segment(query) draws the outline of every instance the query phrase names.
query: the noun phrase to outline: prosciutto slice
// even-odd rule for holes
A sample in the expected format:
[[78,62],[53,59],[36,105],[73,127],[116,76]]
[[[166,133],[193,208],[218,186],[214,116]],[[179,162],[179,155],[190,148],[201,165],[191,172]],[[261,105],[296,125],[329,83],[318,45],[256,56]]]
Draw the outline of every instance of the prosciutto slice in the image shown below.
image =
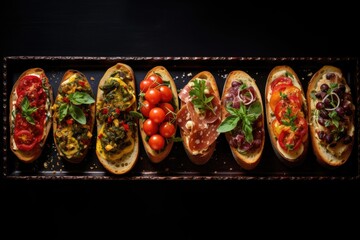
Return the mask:
[[210,124],[208,124],[206,129],[199,129],[191,133],[189,137],[189,149],[192,151],[200,151],[204,149],[207,149],[217,138],[219,134],[217,131],[217,129],[222,120],[218,119],[214,123]]
[[211,102],[212,103],[213,111],[208,109],[205,113],[201,114],[195,108],[191,101],[190,90],[191,92],[191,86],[192,85],[188,84],[180,91],[179,96],[182,102],[182,106],[177,115],[177,122],[178,126],[182,129],[184,133],[189,139],[189,149],[192,151],[200,151],[209,147],[217,138],[219,134],[217,131],[217,129],[221,122],[221,102],[219,98],[214,95],[214,91],[211,87],[211,85],[207,80],[206,85],[209,91],[209,93],[205,95],[209,97],[213,96],[214,97]]

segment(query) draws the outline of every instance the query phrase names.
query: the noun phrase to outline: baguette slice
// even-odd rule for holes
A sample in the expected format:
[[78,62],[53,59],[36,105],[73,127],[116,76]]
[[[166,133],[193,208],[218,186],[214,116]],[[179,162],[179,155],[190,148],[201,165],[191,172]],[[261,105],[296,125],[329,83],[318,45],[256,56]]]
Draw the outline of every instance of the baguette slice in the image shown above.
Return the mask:
[[[241,145],[234,142],[234,137],[239,136],[244,137],[244,130],[239,131],[238,129],[241,128],[243,120],[238,121],[235,129],[230,130],[226,129],[224,132],[226,139],[229,144],[232,154],[237,163],[245,170],[252,170],[259,164],[263,151],[265,143],[264,114],[264,109],[261,94],[255,81],[252,77],[245,72],[240,70],[235,70],[230,72],[224,84],[221,101],[222,111],[222,120],[224,124],[229,120],[233,119],[233,115],[228,112],[226,108],[229,103],[231,108],[240,109],[240,104],[246,108],[252,114],[259,114],[257,119],[254,119],[251,125],[252,129],[251,135],[253,139],[251,145],[245,140],[240,142],[245,143]],[[240,151],[241,146],[245,148],[249,146],[249,150]]]
[[[60,156],[67,161],[73,163],[79,163],[83,161],[90,148],[91,142],[95,121],[95,98],[88,80],[84,74],[77,70],[69,69],[64,74],[59,86],[53,109],[54,113],[53,118],[53,135],[55,145]],[[88,99],[84,102],[85,94]]]
[[[342,73],[341,69],[329,65],[325,65],[314,74],[308,84],[307,95],[308,111],[310,122],[310,130],[312,146],[318,162],[325,167],[334,168],[341,166],[347,162],[352,151],[355,135],[354,137],[355,129],[354,123],[355,107],[352,99],[351,90],[346,81]],[[324,102],[326,98],[334,101],[334,105],[338,103],[338,99],[340,99],[339,106],[335,107],[331,106],[324,106],[324,108],[318,109],[316,107],[319,102]],[[321,116],[320,111],[326,109],[327,114],[332,117],[324,120],[329,124],[321,125]],[[326,84],[330,89],[325,92],[321,90],[321,84]],[[329,138],[326,135],[332,136],[332,142],[327,142],[326,138]],[[324,126],[329,125],[329,127]]]
[[[304,160],[307,154],[309,141],[308,125],[307,104],[304,91],[300,81],[296,73],[291,67],[284,65],[280,66],[275,66],[271,71],[268,76],[265,88],[265,106],[268,130],[273,149],[278,158],[286,165],[291,166],[289,167],[300,165]],[[278,105],[279,101],[284,101],[287,103],[279,106],[278,112],[281,117],[279,121],[277,120],[275,116],[277,112],[275,109]],[[282,86],[286,85],[288,79],[293,86],[279,89],[282,83]],[[279,76],[286,80],[276,83],[275,79],[280,79]],[[274,86],[274,92],[272,89],[272,83]],[[277,92],[275,86],[279,88]],[[282,143],[284,147],[280,147]]]
[[97,128],[96,149],[97,157],[102,165],[111,173],[119,175],[127,173],[134,167],[139,155],[139,145],[138,122],[137,118],[130,113],[137,110],[135,79],[134,72],[128,64],[118,63],[106,70],[98,85],[96,109]]
[[[157,151],[152,149],[149,144],[147,140],[147,136],[143,129],[143,125],[145,120],[144,118],[139,120],[140,133],[141,135],[143,145],[147,155],[152,162],[158,163],[164,160],[169,154],[173,146],[174,142],[172,138],[167,138],[165,146],[163,150]],[[172,91],[173,97],[171,103],[174,108],[175,115],[179,109],[179,103],[177,89],[176,85],[171,75],[168,71],[164,66],[157,66],[149,70],[144,79],[147,79],[150,75],[154,73],[160,75],[165,85],[169,85]],[[175,129],[176,133],[177,126],[176,121],[174,121]],[[140,96],[139,100],[142,101],[143,100]],[[141,102],[139,104],[141,107]]]
[[[10,97],[9,105],[10,115],[9,113],[10,125],[10,148],[15,155],[22,161],[26,163],[30,163],[37,159],[41,155],[52,125],[51,120],[52,111],[51,106],[53,103],[53,90],[43,69],[39,68],[31,68],[22,73],[13,86]],[[29,110],[34,107],[37,108],[35,112],[27,114],[23,112],[23,106],[25,107]],[[21,130],[14,126],[18,126],[20,121],[24,123]],[[27,115],[34,120],[33,124],[26,120]],[[30,106],[23,101],[26,94]],[[40,112],[40,108],[44,108],[44,111]],[[36,91],[32,93],[31,89]],[[36,140],[34,135],[38,136]],[[34,140],[29,143],[28,140]]]
[[[189,159],[196,165],[203,165],[209,161],[215,151],[216,141],[219,135],[217,129],[221,122],[221,101],[216,81],[213,75],[208,71],[202,71],[195,75],[179,93],[179,97],[181,101],[179,112],[177,114],[177,122],[180,129],[180,134],[183,141],[183,145]],[[197,81],[201,82],[205,81],[206,90],[200,94],[206,94],[206,97],[214,97],[211,103],[211,108],[213,109],[214,113],[210,110],[206,109],[205,113],[199,114],[199,109],[194,106],[194,99],[198,99],[198,97],[191,96],[191,91],[194,87]]]

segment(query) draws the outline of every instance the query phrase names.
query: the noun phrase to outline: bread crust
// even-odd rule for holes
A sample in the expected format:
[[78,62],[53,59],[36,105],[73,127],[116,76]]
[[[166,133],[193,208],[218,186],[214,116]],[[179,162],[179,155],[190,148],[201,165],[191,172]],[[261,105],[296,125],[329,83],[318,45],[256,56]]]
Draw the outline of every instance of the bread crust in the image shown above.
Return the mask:
[[[261,144],[259,148],[255,151],[249,154],[242,154],[235,148],[229,144],[229,146],[233,156],[236,161],[243,169],[247,170],[251,170],[255,168],[259,164],[263,151],[265,144],[265,133],[264,124],[265,126],[264,117],[264,109],[261,94],[255,80],[250,75],[245,72],[241,70],[234,70],[229,73],[224,84],[222,95],[221,103],[222,111],[222,117],[223,121],[229,114],[226,109],[225,97],[226,93],[231,86],[233,81],[239,80],[243,80],[246,85],[254,88],[256,95],[256,97],[259,101],[261,105],[261,116],[262,128],[261,126],[263,132],[261,140]],[[223,133],[228,143],[229,143],[232,137],[230,132]]]
[[[322,83],[319,83],[326,74],[330,74],[334,73],[338,75],[338,77],[326,80],[326,84],[328,82],[346,85],[346,92],[351,94],[351,90],[343,76],[341,69],[334,66],[328,65],[324,65],[313,75],[308,84],[307,94],[306,92],[308,106],[309,124],[310,134],[312,146],[315,155],[318,162],[323,166],[331,169],[339,167],[345,164],[348,160],[351,154],[354,142],[354,133],[355,129],[354,122],[354,114],[353,114],[346,120],[342,120],[342,122],[347,124],[348,132],[351,135],[352,139],[350,143],[343,145],[341,141],[337,141],[337,146],[340,147],[337,151],[336,148],[333,153],[327,149],[327,145],[319,139],[318,132],[321,127],[317,122],[316,109],[316,105],[320,100],[313,95]],[[352,112],[354,113],[355,109],[355,104],[354,106],[353,101],[351,98],[352,108]],[[334,154],[338,154],[342,153],[341,155],[337,156]]]
[[[86,147],[81,150],[81,154],[71,155],[71,154],[68,156],[61,151],[60,144],[61,144],[57,139],[56,134],[56,130],[58,129],[59,107],[58,105],[57,107],[54,111],[53,119],[53,136],[55,145],[57,149],[59,155],[68,162],[77,164],[83,161],[87,154],[90,148],[90,143]],[[59,91],[62,84],[73,76],[75,75],[81,77],[83,82],[84,81],[89,85],[90,85],[88,80],[85,75],[81,72],[77,70],[71,69],[70,69],[65,72],[59,85],[59,86],[56,98],[60,95]],[[90,104],[85,106],[89,109],[90,114],[89,121],[85,124],[89,126],[89,130],[88,131],[92,133],[94,128],[95,122],[95,103]],[[91,93],[93,95],[92,90]],[[91,136],[90,139],[92,138]]]
[[[172,139],[168,139],[165,148],[160,151],[156,151],[151,148],[147,140],[146,141],[147,136],[143,129],[143,124],[146,119],[140,119],[139,121],[140,137],[141,135],[143,145],[147,155],[152,163],[159,163],[163,161],[169,154],[170,153],[173,146],[174,142]],[[170,84],[172,93],[173,94],[173,98],[172,102],[173,102],[175,106],[174,109],[174,113],[176,113],[179,109],[179,103],[177,89],[176,85],[171,75],[168,71],[164,66],[156,66],[149,70],[148,72],[144,78],[145,79],[150,75],[154,73],[155,73],[161,76],[164,82],[168,82]],[[175,128],[175,132],[177,129],[177,125],[175,120],[174,122]]]
[[[26,163],[30,163],[38,159],[41,154],[43,150],[52,125],[50,116],[52,116],[52,111],[51,107],[53,103],[53,91],[52,87],[49,82],[49,80],[42,68],[30,68],[23,72],[19,77],[13,86],[10,97],[9,115],[10,123],[10,148],[17,158]],[[47,87],[48,91],[47,94],[47,98],[49,102],[49,107],[46,113],[48,117],[45,124],[44,129],[44,134],[39,144],[36,145],[32,150],[28,151],[23,151],[17,148],[14,139],[14,135],[15,121],[12,115],[15,110],[15,106],[14,101],[15,103],[18,97],[16,93],[16,89],[20,83],[22,78],[29,75],[35,75],[40,77],[44,81],[43,85]]]
[[[271,88],[271,84],[275,76],[281,72],[285,73],[286,72],[293,76],[292,81],[301,91],[302,100],[301,101],[301,110],[304,114],[304,118],[308,124],[307,104],[304,91],[301,83],[295,71],[289,66],[285,65],[275,66],[270,72],[268,76],[265,88],[265,110],[266,114],[267,124],[269,135],[271,141],[272,147],[275,153],[280,160],[282,162],[286,165],[292,167],[300,165],[304,160],[307,154],[309,142],[308,132],[305,136],[303,140],[302,145],[300,145],[300,149],[294,156],[288,155],[282,150],[278,142],[272,127],[272,123],[275,118],[274,113],[271,109],[270,104]],[[307,123],[305,128],[308,129]]]
[[[135,123],[135,131],[130,133],[133,137],[133,147],[131,151],[123,155],[119,158],[113,159],[107,158],[106,155],[102,154],[104,150],[101,146],[99,135],[103,126],[97,118],[97,136],[96,153],[98,158],[100,162],[110,173],[118,175],[124,174],[130,171],[135,165],[138,159],[139,153],[139,142],[138,123],[137,119],[133,120]],[[127,73],[128,80],[126,80],[128,85],[133,89],[133,95],[135,98],[133,104],[129,107],[131,111],[137,111],[136,93],[136,89],[135,76],[133,70],[129,65],[122,63],[116,63],[115,65],[107,69],[100,81],[98,85],[97,98],[96,115],[101,114],[100,109],[99,103],[104,100],[104,92],[100,89],[104,84],[107,79],[116,71],[122,71]],[[131,128],[128,129],[131,131]]]
[[[189,142],[189,136],[185,134],[185,133],[180,127],[180,135],[183,140],[183,144],[185,151],[187,155],[191,161],[192,162],[197,165],[203,165],[209,161],[213,154],[215,150],[216,146],[216,140],[211,144],[209,145],[207,149],[198,154],[193,153],[190,149]],[[197,78],[206,79],[210,83],[212,88],[214,91],[214,95],[220,100],[220,96],[218,87],[215,79],[213,75],[208,71],[202,71],[195,75],[189,82],[193,81]],[[180,101],[180,108],[184,106],[186,103],[182,101]]]

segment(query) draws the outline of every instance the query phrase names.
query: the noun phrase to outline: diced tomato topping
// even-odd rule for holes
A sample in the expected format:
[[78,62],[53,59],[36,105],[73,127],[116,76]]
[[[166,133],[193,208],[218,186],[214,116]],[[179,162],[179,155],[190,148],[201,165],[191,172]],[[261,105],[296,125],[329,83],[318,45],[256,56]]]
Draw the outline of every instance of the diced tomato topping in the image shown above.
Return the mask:
[[105,109],[102,109],[101,113],[102,111],[102,114],[107,114],[108,113],[108,109],[107,108],[103,108]]
[[126,132],[127,131],[129,130],[129,125],[125,123],[122,123],[122,125]]
[[63,102],[67,103],[71,102],[70,101],[68,97],[63,97],[62,101],[63,99]]
[[[16,144],[19,149],[23,151],[27,151],[31,150],[42,140],[44,133],[44,123],[47,116],[46,103],[47,95],[43,87],[42,79],[38,76],[32,75],[27,75],[20,79],[20,81],[16,89],[17,99],[15,105],[16,110],[14,134],[14,139]],[[22,113],[24,105],[23,101],[25,96],[29,102],[29,108],[36,108],[36,111],[33,112],[30,117],[33,118],[33,121],[29,122]]]

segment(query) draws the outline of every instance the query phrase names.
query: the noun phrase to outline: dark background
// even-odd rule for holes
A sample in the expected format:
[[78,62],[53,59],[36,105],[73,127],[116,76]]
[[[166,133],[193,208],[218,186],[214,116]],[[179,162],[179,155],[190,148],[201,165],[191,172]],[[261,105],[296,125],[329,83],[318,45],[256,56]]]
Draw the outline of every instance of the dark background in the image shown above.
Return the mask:
[[[359,226],[359,181],[176,181],[63,181],[9,181],[0,179],[0,218],[4,224],[0,225],[0,234],[5,235],[57,239],[73,237],[105,237],[113,234],[119,239],[129,234],[134,238],[196,239],[200,237],[235,236],[246,234],[256,237],[265,234],[269,237],[287,237],[286,231],[300,238],[316,234],[322,238],[338,234],[345,238],[354,234]],[[212,3],[196,3],[192,1],[85,1],[66,0],[58,1],[15,1],[1,2],[0,8],[1,26],[0,47],[1,59],[5,56],[232,56],[255,57],[359,57],[359,17],[357,8],[347,4],[325,5],[316,6],[294,2],[289,5],[277,5],[269,1],[265,4],[254,1],[232,3],[226,0]]]

